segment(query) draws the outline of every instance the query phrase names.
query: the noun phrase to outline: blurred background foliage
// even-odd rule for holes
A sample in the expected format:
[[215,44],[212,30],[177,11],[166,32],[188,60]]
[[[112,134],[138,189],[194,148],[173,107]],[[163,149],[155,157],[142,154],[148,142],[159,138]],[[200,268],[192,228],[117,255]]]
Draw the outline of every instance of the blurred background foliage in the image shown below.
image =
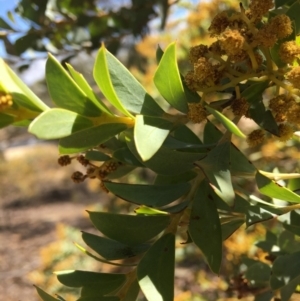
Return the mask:
[[[177,41],[178,66],[183,73],[191,67],[188,61],[188,53],[191,46],[211,43],[212,39],[208,34],[208,28],[213,17],[222,10],[239,10],[239,1],[223,0],[199,1],[177,0],[125,0],[119,1],[99,0],[50,0],[46,1],[22,0],[17,3],[16,8],[0,18],[0,38],[3,43],[4,58],[25,80],[39,70],[31,71],[35,60],[45,58],[49,51],[63,62],[71,61],[73,66],[92,82],[91,72],[95,54],[102,43],[126,65],[152,96],[158,97],[153,82],[153,76],[157,66],[155,54],[158,44],[162,49],[172,41]],[[51,197],[55,199],[65,198],[76,205],[80,201],[89,208],[105,210],[130,211],[128,203],[115,199],[107,200],[100,188],[91,182],[79,191],[70,180],[71,170],[61,169],[55,163],[56,154],[51,145],[51,155],[45,156],[45,150],[36,149],[32,155],[9,157],[10,147],[18,145],[28,145],[31,138],[23,129],[9,128],[0,131],[1,140],[0,149],[2,156],[0,168],[0,192],[1,201],[0,210],[13,210],[17,200],[31,200],[32,205],[44,198],[45,206]],[[267,261],[267,253],[254,245],[265,238],[266,232],[264,225],[256,225],[246,229],[241,229],[224,242],[225,253],[221,276],[212,275],[200,254],[192,246],[178,249],[176,254],[178,267],[176,271],[176,301],[233,300],[240,296],[245,300],[254,300],[241,276],[246,266],[241,260],[248,255],[251,259]],[[97,268],[107,272],[110,267],[100,264],[95,268],[95,262],[80,253],[71,241],[81,243],[80,232],[69,226],[59,223],[56,227],[56,236],[53,241],[39,248],[40,260],[38,268],[23,275],[28,281],[42,287],[50,293],[63,293],[70,301],[73,297],[57,282],[51,271],[72,268],[84,269]],[[286,143],[271,140],[261,147],[249,149],[246,144],[238,145],[259,168],[270,171],[278,169],[282,172],[299,172],[299,144],[292,140]],[[31,87],[41,99],[49,101],[44,80],[40,80]],[[244,119],[239,123],[243,131],[250,132],[255,125]],[[268,228],[278,235],[282,231],[276,222],[268,221]],[[9,234],[6,220],[2,219],[0,233]],[[10,290],[6,290],[5,300],[15,300]],[[52,191],[70,191],[62,197],[57,197]],[[142,182],[152,176],[138,173],[135,177],[140,177]],[[38,300],[33,287],[31,300]],[[249,183],[244,182],[245,188],[255,190]],[[242,2],[247,7],[247,0]],[[85,224],[84,229],[91,227]],[[201,128],[195,130],[201,132]]]

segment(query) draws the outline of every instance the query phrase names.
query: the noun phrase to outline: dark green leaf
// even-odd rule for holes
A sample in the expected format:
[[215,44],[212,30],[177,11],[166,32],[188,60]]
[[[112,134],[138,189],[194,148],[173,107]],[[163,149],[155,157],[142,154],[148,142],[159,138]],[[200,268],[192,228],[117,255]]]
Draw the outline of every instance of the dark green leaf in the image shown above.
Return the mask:
[[157,235],[167,227],[170,221],[170,217],[167,215],[152,216],[148,216],[136,215],[138,216],[116,214],[100,212],[92,212],[88,211],[91,220],[96,228],[100,231],[106,236],[112,239],[117,241],[131,246],[140,244],[145,242],[149,240]]
[[298,251],[300,251],[300,245],[298,240],[296,239],[294,234],[288,231],[284,231],[279,235],[278,240],[278,245],[280,249],[280,251],[282,251],[286,253],[292,253]]
[[145,252],[149,248],[149,244],[144,244],[133,246],[129,246],[120,242],[88,233],[82,231],[82,238],[85,243],[96,252],[104,258],[108,260],[115,260],[128,258],[133,257],[139,254]]
[[190,170],[176,175],[158,175],[156,176],[154,184],[157,185],[175,184],[180,183],[187,182],[193,179],[197,176],[197,173],[194,171]]
[[235,194],[232,185],[231,175],[230,171],[231,157],[230,151],[231,145],[230,141],[224,141],[212,149],[205,158],[197,163],[201,168],[205,174],[217,195],[230,205],[234,203]]
[[55,108],[53,109],[47,110],[38,116],[31,124],[29,128],[29,132],[35,135],[40,139],[55,139],[65,137],[70,135],[73,133],[86,128],[93,127],[93,122],[89,119],[68,110]]
[[127,201],[148,206],[159,207],[164,206],[174,201],[180,197],[184,195],[190,190],[191,186],[190,184],[186,182],[168,185],[136,185],[122,183],[104,182],[105,185],[109,191],[121,198]]
[[278,216],[282,214],[282,210],[269,206],[260,204],[258,205],[252,205],[248,207],[247,208],[246,219],[246,223],[247,227],[256,223],[257,223],[271,219]]
[[245,274],[246,279],[250,281],[251,285],[255,286],[256,287],[263,287],[268,285],[270,276],[271,274],[271,270],[270,266],[262,262],[258,262],[250,266]]
[[226,222],[221,224],[222,234],[222,239],[223,241],[227,239],[237,230],[245,223],[244,219],[235,219],[228,222]]
[[136,301],[139,294],[140,288],[140,287],[137,280],[135,280],[130,286],[128,290],[127,291],[126,296],[121,300],[124,301]]
[[13,30],[11,26],[1,17],[0,18],[0,28],[9,30]]
[[49,53],[48,59],[46,65],[46,79],[48,87],[49,92],[52,99],[55,104],[60,107],[77,113],[84,116],[97,117],[101,115],[101,111],[98,106],[95,105],[93,101],[90,100],[84,92],[55,58]]
[[176,59],[176,47],[175,43],[171,43],[166,49],[161,59],[158,67],[156,72],[154,76],[154,82],[157,88],[160,93],[171,106],[184,113],[188,113],[188,109],[186,97],[183,87],[177,64]]
[[99,151],[87,151],[85,155],[85,158],[92,161],[99,161],[101,162],[106,161],[110,159],[111,159],[111,157]]
[[141,288],[148,301],[173,301],[174,295],[174,272],[175,250],[175,234],[169,233],[157,240],[144,256],[141,260],[137,268],[137,277]]
[[145,165],[139,161],[132,153],[128,148],[127,146],[125,147],[120,148],[113,153],[113,157],[117,160],[126,164],[142,167]]
[[285,13],[291,20],[295,22],[295,27],[296,35],[299,35],[300,31],[300,25],[299,14],[298,14],[300,10],[300,5],[299,1],[295,1],[289,8]]
[[120,301],[119,297],[115,296],[93,296],[95,297],[91,296],[93,297],[81,297],[75,301]]
[[286,188],[271,180],[259,172],[257,172],[256,177],[257,186],[258,186],[260,192],[265,195],[270,197],[282,200],[289,202],[300,203],[300,196]]
[[[168,149],[169,148],[161,147],[159,150],[152,158],[144,162],[139,156],[134,143],[133,138],[131,133],[126,133],[126,141],[129,148],[136,158],[147,167],[151,169],[155,172],[159,174],[168,175],[174,175],[179,174],[194,168],[194,162],[200,159],[204,156],[203,154],[191,153],[177,151]],[[174,164],[175,161],[178,164]]]
[[283,287],[287,285],[295,279],[300,277],[300,253],[299,251],[291,254],[284,255],[277,257],[273,264],[272,270],[272,274],[270,280],[270,284],[272,289],[275,290]]
[[107,124],[103,124],[89,128],[76,132],[69,136],[61,139],[59,145],[59,150],[61,154],[68,154],[77,153],[93,147],[101,144],[123,131],[127,128],[127,124],[117,123],[109,123]]
[[5,114],[4,113],[0,113],[0,128],[6,127],[7,126],[13,123],[14,123],[14,116]]
[[210,267],[213,272],[218,274],[219,272],[222,259],[222,232],[218,213],[217,208],[213,200],[209,199],[209,187],[206,181],[202,181],[202,182],[198,188],[193,204],[190,220],[189,228],[189,232],[194,242],[200,249],[203,253]]
[[273,290],[267,290],[269,291],[265,291],[261,293],[256,294],[255,297],[254,301],[271,301],[274,296],[274,295],[272,291]]
[[124,274],[100,273],[87,271],[73,270],[64,271],[56,272],[57,278],[63,285],[71,287],[83,287],[97,285],[99,290],[99,295],[103,295],[112,292],[118,288],[124,283],[126,279],[126,275]]
[[36,289],[38,294],[41,298],[44,301],[62,301],[59,299],[55,298],[47,293],[43,290],[40,288],[36,286],[35,287]]
[[300,282],[300,275],[291,281],[286,285],[280,289],[281,301],[288,301],[293,299],[290,299],[293,293],[295,293],[296,289]]

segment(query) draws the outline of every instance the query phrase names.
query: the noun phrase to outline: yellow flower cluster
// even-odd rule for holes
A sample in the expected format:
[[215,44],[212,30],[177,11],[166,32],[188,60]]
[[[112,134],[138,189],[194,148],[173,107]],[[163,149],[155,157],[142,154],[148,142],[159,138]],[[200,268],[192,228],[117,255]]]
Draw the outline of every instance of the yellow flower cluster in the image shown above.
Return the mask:
[[13,100],[11,95],[3,92],[0,92],[0,112],[4,111],[5,110],[13,105]]

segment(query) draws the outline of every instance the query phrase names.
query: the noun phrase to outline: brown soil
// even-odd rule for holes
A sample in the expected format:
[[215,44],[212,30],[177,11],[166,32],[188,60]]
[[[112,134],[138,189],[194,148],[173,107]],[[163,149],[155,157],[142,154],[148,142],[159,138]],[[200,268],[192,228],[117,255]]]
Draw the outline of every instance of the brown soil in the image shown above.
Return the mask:
[[[63,223],[77,228],[81,230],[91,227],[91,223],[84,215],[84,210],[94,202],[99,202],[99,192],[92,193],[85,184],[75,185],[70,179],[70,173],[77,168],[72,167],[65,169],[56,165],[57,155],[57,148],[53,145],[40,145],[33,147],[22,147],[6,150],[0,164],[0,284],[0,292],[1,300],[10,301],[35,301],[40,300],[28,276],[29,273],[39,268],[41,264],[40,249],[50,243],[57,240],[56,233],[56,223]],[[101,200],[106,200],[108,196],[102,195]]]

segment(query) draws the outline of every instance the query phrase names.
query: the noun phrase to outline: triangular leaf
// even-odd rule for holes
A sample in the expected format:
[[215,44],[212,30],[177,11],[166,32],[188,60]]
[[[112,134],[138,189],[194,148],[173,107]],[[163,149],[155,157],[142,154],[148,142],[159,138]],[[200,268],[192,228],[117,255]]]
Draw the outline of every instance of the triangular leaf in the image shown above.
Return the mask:
[[174,272],[175,250],[175,235],[170,233],[163,236],[155,242],[141,260],[137,268],[137,276],[140,286],[148,301],[173,301],[174,295]]

